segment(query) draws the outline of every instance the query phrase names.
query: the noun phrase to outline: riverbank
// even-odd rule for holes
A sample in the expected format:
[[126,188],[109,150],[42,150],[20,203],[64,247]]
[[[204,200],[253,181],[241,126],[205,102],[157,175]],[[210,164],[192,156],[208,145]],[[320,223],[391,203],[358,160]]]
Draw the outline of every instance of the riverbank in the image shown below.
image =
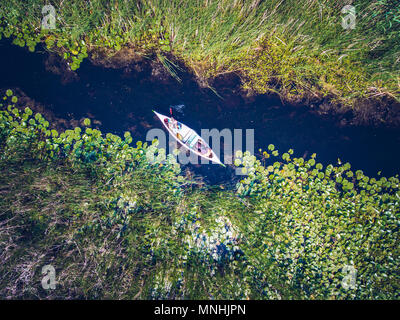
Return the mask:
[[[317,162],[315,154],[307,158],[295,158],[291,149],[282,154],[271,143],[259,160],[247,153],[237,153],[235,165],[248,173],[233,190],[204,186],[182,175],[180,166],[171,155],[157,149],[157,140],[150,145],[137,141],[135,146],[128,131],[121,137],[94,129],[89,118],[74,129],[58,133],[40,113],[33,113],[30,108],[15,108],[20,99],[7,89],[0,114],[0,271],[0,295],[7,299],[399,299],[399,276],[396,271],[399,264],[399,177],[370,178],[360,170],[352,170],[350,163],[324,166]],[[56,288],[50,291],[41,286],[42,278],[41,267],[52,265],[56,273]]]
[[[199,86],[195,76],[172,56],[168,58],[182,69],[178,74],[180,83],[171,75],[157,59],[136,59],[120,67],[120,57],[106,59],[107,65],[86,58],[79,69],[75,71],[68,70],[66,62],[55,53],[50,53],[40,48],[34,53],[14,45],[8,40],[3,39],[0,43],[0,67],[8,77],[0,79],[0,90],[10,88],[19,96],[18,106],[29,108],[46,116],[55,129],[62,131],[76,127],[88,116],[96,129],[120,135],[129,130],[135,140],[146,140],[146,134],[152,128],[160,128],[160,122],[152,116],[151,108],[167,115],[170,105],[185,104],[184,108],[175,114],[178,119],[199,131],[203,128],[255,130],[254,143],[254,152],[260,156],[258,149],[265,149],[270,142],[282,149],[294,148],[296,156],[304,157],[315,152],[323,164],[335,163],[338,158],[351,162],[353,166],[374,177],[380,170],[385,176],[398,174],[398,159],[400,147],[399,129],[382,122],[375,125],[355,123],[352,109],[337,115],[335,108],[322,109],[322,105],[284,105],[278,95],[248,95],[241,87],[240,77],[230,74],[220,75],[213,80],[212,85],[223,99],[219,97],[210,89]],[[235,183],[238,178],[230,168],[223,170],[211,166],[191,165],[190,170],[201,176],[208,184]],[[222,152],[223,146],[214,146]]]
[[109,68],[126,70],[126,72],[150,70],[154,81],[169,83],[174,80],[181,82],[183,77],[197,82],[200,88],[211,89],[218,96],[223,99],[229,99],[231,95],[241,96],[245,103],[250,103],[259,97],[265,95],[272,98],[279,97],[283,105],[303,107],[309,105],[311,113],[334,122],[341,127],[355,126],[395,128],[400,128],[400,101],[392,96],[386,95],[354,98],[351,102],[338,99],[333,95],[325,96],[317,92],[306,92],[302,95],[290,97],[274,91],[256,90],[244,81],[240,72],[223,72],[206,79],[198,76],[191,67],[186,64],[184,60],[170,53],[164,53],[165,57],[174,70],[172,74],[165,65],[165,61],[161,61],[156,53],[138,54],[134,48],[127,47],[114,54],[107,54],[105,50],[93,51],[89,58],[94,65]]
[[277,93],[285,101],[292,104],[307,101],[311,104],[324,106],[320,112],[326,112],[327,106],[336,113],[355,112],[355,121],[361,123],[398,125],[399,101],[400,94],[399,87],[399,8],[395,1],[379,1],[372,4],[368,1],[355,1],[357,16],[355,29],[343,29],[341,22],[343,1],[284,1],[254,2],[226,1],[154,2],[144,1],[137,4],[124,1],[112,1],[105,6],[96,1],[79,1],[73,5],[63,2],[53,1],[57,15],[56,30],[41,30],[41,2],[30,4],[9,0],[0,4],[0,15],[2,22],[0,33],[4,36],[13,37],[15,44],[28,47],[32,52],[39,41],[45,43],[48,49],[61,55],[73,70],[78,68],[82,60],[90,56],[95,60],[106,63],[114,55],[116,64],[122,65],[150,55],[156,58],[176,79],[180,69],[169,57],[173,56],[190,70],[203,87],[212,86],[213,81],[222,75],[231,74],[240,79],[240,86],[249,94]]

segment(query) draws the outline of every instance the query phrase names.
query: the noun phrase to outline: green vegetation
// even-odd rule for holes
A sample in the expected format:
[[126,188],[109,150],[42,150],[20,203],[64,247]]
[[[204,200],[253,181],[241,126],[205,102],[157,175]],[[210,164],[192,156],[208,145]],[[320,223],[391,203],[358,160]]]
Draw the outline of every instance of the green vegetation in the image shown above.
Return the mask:
[[[324,167],[314,159],[292,158],[293,149],[282,155],[271,144],[260,161],[246,152],[237,154],[235,164],[247,172],[248,176],[237,184],[237,190],[226,190],[219,187],[204,187],[182,175],[174,157],[157,148],[157,140],[150,144],[138,142],[132,147],[132,137],[126,132],[123,138],[91,128],[88,118],[81,127],[59,133],[40,115],[13,103],[13,92],[9,89],[3,99],[0,115],[0,296],[4,298],[45,298],[180,299],[184,298],[213,299],[398,299],[400,292],[399,254],[400,194],[398,177],[376,179],[367,177],[360,171],[351,171],[350,164]],[[41,268],[49,263],[56,268],[57,288],[49,292],[41,288]],[[354,283],[349,281],[348,269],[354,267],[357,272]]]
[[[343,29],[341,8],[352,1],[313,0],[263,1],[224,0],[220,1],[206,0],[149,0],[135,1],[121,0],[105,1],[101,0],[83,1],[2,0],[0,4],[0,36],[13,37],[15,45],[26,46],[33,52],[37,43],[44,42],[49,50],[55,50],[67,60],[73,70],[77,69],[81,61],[90,53],[101,51],[111,55],[125,47],[130,48],[141,54],[157,53],[156,57],[163,57],[170,52],[186,63],[202,82],[223,73],[236,72],[241,76],[245,87],[260,93],[277,92],[289,100],[307,97],[328,97],[341,103],[350,105],[360,98],[388,95],[400,99],[400,54],[400,3],[396,0],[356,0],[352,2],[356,8],[356,29]],[[57,15],[56,30],[41,30],[42,8],[46,3],[54,5]]]

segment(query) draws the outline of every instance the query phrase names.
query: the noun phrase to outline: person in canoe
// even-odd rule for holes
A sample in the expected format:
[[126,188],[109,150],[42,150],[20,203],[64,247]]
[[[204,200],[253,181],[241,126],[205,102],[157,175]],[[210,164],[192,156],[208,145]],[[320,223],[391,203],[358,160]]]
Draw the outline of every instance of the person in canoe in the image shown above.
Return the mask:
[[202,140],[198,140],[196,144],[196,148],[198,152],[199,152],[204,156],[210,158],[212,157],[212,150],[204,145],[201,141]]
[[219,164],[225,167],[218,157],[208,145],[195,131],[184,124],[173,119],[172,114],[172,110],[170,110],[170,117],[160,114],[153,110],[156,115],[163,124],[163,125],[170,133],[175,140],[179,142],[181,146],[188,150],[193,152],[199,156],[210,160],[211,162]]
[[169,120],[167,117],[164,121],[167,126],[173,131],[176,132],[174,131],[178,130],[178,124],[177,120],[175,120],[172,116]]
[[175,134],[178,139],[181,140],[183,139],[182,135],[178,132],[181,128],[182,127],[180,123],[175,119],[171,116],[171,118],[169,119],[167,118],[164,120],[166,124]]

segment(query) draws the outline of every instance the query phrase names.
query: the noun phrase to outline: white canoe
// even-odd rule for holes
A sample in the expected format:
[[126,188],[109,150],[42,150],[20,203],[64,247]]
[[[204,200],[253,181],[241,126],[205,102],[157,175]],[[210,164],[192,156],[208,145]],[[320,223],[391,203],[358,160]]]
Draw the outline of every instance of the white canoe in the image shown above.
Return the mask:
[[[219,159],[213,150],[209,146],[194,130],[183,124],[177,121],[175,128],[172,124],[171,118],[158,113],[153,110],[164,126],[169,132],[183,147],[201,157],[223,166],[225,166]],[[201,148],[199,148],[199,143],[201,144]]]

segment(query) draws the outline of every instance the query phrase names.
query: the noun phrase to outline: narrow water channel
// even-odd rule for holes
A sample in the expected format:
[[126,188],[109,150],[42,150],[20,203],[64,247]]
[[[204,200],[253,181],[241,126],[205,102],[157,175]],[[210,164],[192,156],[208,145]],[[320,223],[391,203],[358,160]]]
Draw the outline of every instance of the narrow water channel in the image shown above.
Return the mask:
[[[278,98],[261,95],[250,100],[230,90],[231,82],[219,83],[217,88],[223,99],[209,89],[199,87],[190,74],[180,74],[182,82],[177,81],[171,77],[167,80],[157,80],[150,67],[113,69],[96,66],[86,59],[71,80],[65,82],[65,76],[48,71],[52,68],[48,53],[41,49],[33,54],[2,39],[0,43],[0,89],[17,88],[52,112],[57,117],[68,119],[78,119],[89,116],[99,121],[98,126],[102,131],[120,134],[129,130],[135,140],[144,140],[149,129],[162,127],[152,112],[153,109],[168,115],[169,106],[184,104],[183,113],[176,112],[176,118],[199,132],[203,128],[232,129],[255,129],[255,150],[264,149],[272,142],[281,153],[293,148],[295,157],[317,153],[317,160],[324,164],[335,163],[339,157],[342,162],[350,162],[355,170],[360,169],[370,176],[375,176],[379,170],[386,176],[399,174],[400,136],[399,129],[355,127],[338,127],[337,122],[321,118],[310,113],[308,106],[298,107],[283,105]],[[232,182],[237,178],[231,168],[223,168],[217,165],[187,165],[190,169],[204,177],[206,181],[212,184]]]

